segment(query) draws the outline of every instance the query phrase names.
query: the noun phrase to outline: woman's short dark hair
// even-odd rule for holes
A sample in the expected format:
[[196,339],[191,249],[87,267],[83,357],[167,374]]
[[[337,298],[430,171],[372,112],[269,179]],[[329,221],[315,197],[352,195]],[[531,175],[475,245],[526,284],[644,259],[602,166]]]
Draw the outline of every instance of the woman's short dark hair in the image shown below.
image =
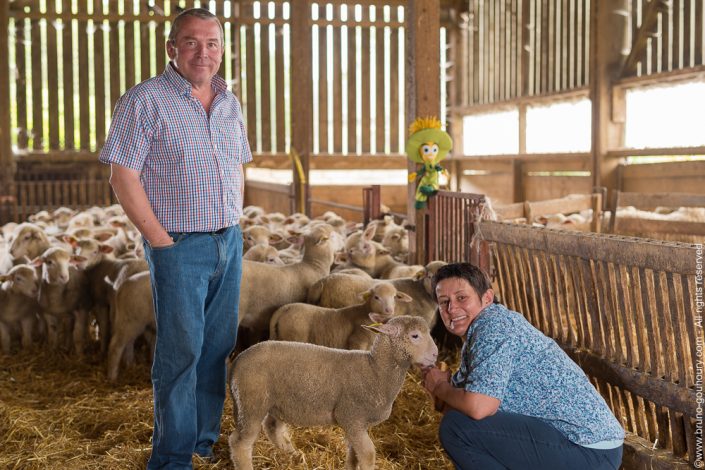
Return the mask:
[[195,17],[204,20],[210,20],[214,21],[219,25],[220,29],[221,46],[224,46],[224,37],[223,28],[218,17],[205,8],[190,8],[179,13],[173,21],[171,27],[168,38],[169,42],[174,43],[181,27],[181,23],[188,17]]
[[466,280],[473,288],[480,298],[487,290],[493,288],[488,275],[483,270],[476,266],[469,263],[452,263],[444,266],[439,269],[432,279],[431,283],[434,300],[437,301],[436,292],[436,287],[439,282],[445,279],[454,278],[461,278]]

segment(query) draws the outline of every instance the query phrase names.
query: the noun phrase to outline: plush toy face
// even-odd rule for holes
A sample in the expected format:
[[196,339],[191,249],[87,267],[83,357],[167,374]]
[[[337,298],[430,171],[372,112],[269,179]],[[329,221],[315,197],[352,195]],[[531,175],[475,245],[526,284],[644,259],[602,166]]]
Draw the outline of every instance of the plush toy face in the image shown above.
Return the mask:
[[439,150],[439,145],[433,142],[426,142],[419,148],[419,152],[420,156],[424,163],[429,164],[435,164],[438,156]]
[[452,141],[447,133],[439,129],[424,129],[415,133],[408,139],[406,149],[407,157],[411,160],[421,164],[427,164],[434,165],[438,163],[446,157],[452,145]]

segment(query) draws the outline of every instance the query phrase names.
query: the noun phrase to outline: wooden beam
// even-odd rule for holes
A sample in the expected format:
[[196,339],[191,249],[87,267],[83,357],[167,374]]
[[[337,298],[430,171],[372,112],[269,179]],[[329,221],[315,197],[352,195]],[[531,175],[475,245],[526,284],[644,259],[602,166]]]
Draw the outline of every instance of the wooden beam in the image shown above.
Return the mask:
[[658,448],[651,442],[630,433],[628,433],[625,439],[623,453],[622,468],[628,469],[649,470],[685,470],[691,468],[690,464],[684,460],[674,457],[670,451]]
[[[416,117],[429,116],[440,116],[440,67],[440,0],[408,0],[406,20],[407,42],[407,78],[406,82],[407,100],[407,127]],[[418,252],[425,247],[424,226],[424,219],[427,209],[416,210],[414,206],[415,202],[415,182],[408,185],[407,202],[407,219],[414,224],[409,237],[409,263],[415,263],[424,256]],[[416,164],[409,160],[408,167],[409,174],[416,171]]]
[[659,206],[666,207],[705,207],[705,195],[685,193],[651,193],[619,192],[619,198],[620,206],[634,206],[638,208],[654,208]]
[[292,62],[291,85],[292,95],[292,116],[296,116],[291,122],[291,142],[292,152],[296,152],[301,160],[303,172],[303,179],[296,170],[292,169],[295,188],[295,201],[305,201],[304,212],[310,216],[309,185],[310,159],[313,148],[313,127],[312,114],[313,98],[312,93],[311,24],[311,0],[298,0],[292,2],[291,15],[291,55],[297,59]]
[[668,11],[668,0],[651,0],[646,6],[646,10],[643,15],[642,23],[638,30],[631,46],[630,52],[621,70],[620,77],[631,76],[635,74],[637,65],[641,59],[647,44],[648,39],[654,35],[658,29],[658,16],[663,12]]
[[484,239],[528,249],[549,252],[556,255],[573,256],[588,260],[597,260],[627,266],[677,273],[683,275],[695,275],[696,271],[694,262],[695,250],[693,245],[675,242],[653,241],[640,238],[559,230],[483,220],[480,227]]
[[0,80],[0,182],[5,190],[10,190],[10,183],[13,178],[13,169],[11,139],[10,92],[9,79],[10,75],[9,54],[9,47],[7,43],[9,36],[9,2],[0,2],[0,38],[5,38],[1,47],[0,45],[0,73],[2,77]]
[[605,159],[606,152],[611,148],[623,147],[624,137],[624,124],[615,122],[613,117],[623,113],[615,111],[612,101],[612,88],[621,68],[622,53],[628,18],[614,13],[619,9],[627,11],[627,0],[596,0],[591,3],[590,20],[590,95],[592,107],[592,118],[591,135],[593,166],[593,187],[604,186],[611,189],[616,187],[616,171],[619,161]]
[[451,109],[451,113],[463,116],[483,114],[505,110],[513,110],[521,106],[544,106],[560,102],[576,101],[589,98],[591,90],[587,87],[580,87],[569,90],[532,96],[525,96],[483,104],[482,103],[469,106],[456,106]]
[[633,393],[660,406],[664,406],[672,410],[678,411],[695,418],[697,405],[695,391],[688,388],[684,385],[679,385],[661,378],[607,360],[589,351],[568,348],[564,348],[573,361],[577,363],[585,372],[589,376],[593,376]]
[[621,158],[631,156],[671,156],[694,155],[705,155],[705,146],[701,146],[697,147],[683,147],[661,148],[625,149],[613,149],[606,152],[606,156],[612,158]]
[[634,89],[639,87],[662,86],[668,84],[686,83],[696,81],[703,81],[705,78],[705,64],[693,67],[640,76],[623,78],[614,84],[616,88]]

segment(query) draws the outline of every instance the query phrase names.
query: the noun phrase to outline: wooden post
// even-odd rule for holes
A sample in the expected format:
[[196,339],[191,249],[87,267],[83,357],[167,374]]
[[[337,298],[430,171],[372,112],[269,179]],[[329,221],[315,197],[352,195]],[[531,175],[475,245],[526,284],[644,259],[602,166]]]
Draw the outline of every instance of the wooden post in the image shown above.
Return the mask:
[[622,15],[616,14],[615,10],[627,10],[626,0],[598,0],[591,3],[590,92],[592,107],[592,147],[593,169],[593,186],[616,187],[616,170],[620,160],[615,158],[609,159],[606,153],[611,149],[624,147],[624,125],[618,119],[625,113],[613,108],[613,84],[619,77],[624,59],[622,54],[628,19]]
[[[408,127],[417,117],[430,116],[440,116],[440,0],[408,0],[406,20],[407,42],[407,77],[406,81],[407,111],[406,123]],[[407,218],[411,226],[409,240],[409,263],[413,264],[424,258],[417,252],[426,246],[424,228],[426,209],[416,210],[415,205],[416,182],[408,184],[407,211]],[[408,172],[416,172],[416,163],[408,161]]]
[[[519,157],[513,161],[513,173],[514,181],[513,202],[521,202],[525,200],[523,162]],[[518,126],[518,133],[519,155],[526,155],[526,130],[527,124],[526,119],[528,107],[526,103],[520,103],[518,107],[518,117],[519,121]]]
[[0,2],[0,38],[6,39],[0,47],[0,73],[3,77],[0,81],[0,182],[3,189],[0,193],[10,191],[13,174],[13,168],[11,139],[10,90],[8,77],[10,77],[9,62],[9,48],[6,40],[9,38],[9,2]]
[[310,158],[313,147],[312,129],[313,131],[312,112],[313,101],[312,92],[312,77],[311,0],[295,0],[291,6],[291,55],[297,59],[292,62],[291,80],[292,114],[291,146],[298,154],[301,160],[305,181],[303,185],[296,168],[292,168],[295,194],[295,200],[305,200],[305,213],[311,216],[311,206],[309,194],[309,188]]

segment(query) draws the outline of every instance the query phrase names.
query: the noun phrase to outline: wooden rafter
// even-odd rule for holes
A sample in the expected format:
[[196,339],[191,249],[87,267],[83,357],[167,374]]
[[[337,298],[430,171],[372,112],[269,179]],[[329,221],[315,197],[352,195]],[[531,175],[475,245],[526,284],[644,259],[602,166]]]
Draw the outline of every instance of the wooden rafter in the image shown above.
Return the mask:
[[643,22],[637,32],[636,36],[633,40],[632,46],[628,57],[625,62],[620,76],[624,77],[633,75],[646,47],[648,39],[654,35],[657,31],[658,21],[658,15],[669,10],[669,0],[651,0],[647,5],[643,18]]

